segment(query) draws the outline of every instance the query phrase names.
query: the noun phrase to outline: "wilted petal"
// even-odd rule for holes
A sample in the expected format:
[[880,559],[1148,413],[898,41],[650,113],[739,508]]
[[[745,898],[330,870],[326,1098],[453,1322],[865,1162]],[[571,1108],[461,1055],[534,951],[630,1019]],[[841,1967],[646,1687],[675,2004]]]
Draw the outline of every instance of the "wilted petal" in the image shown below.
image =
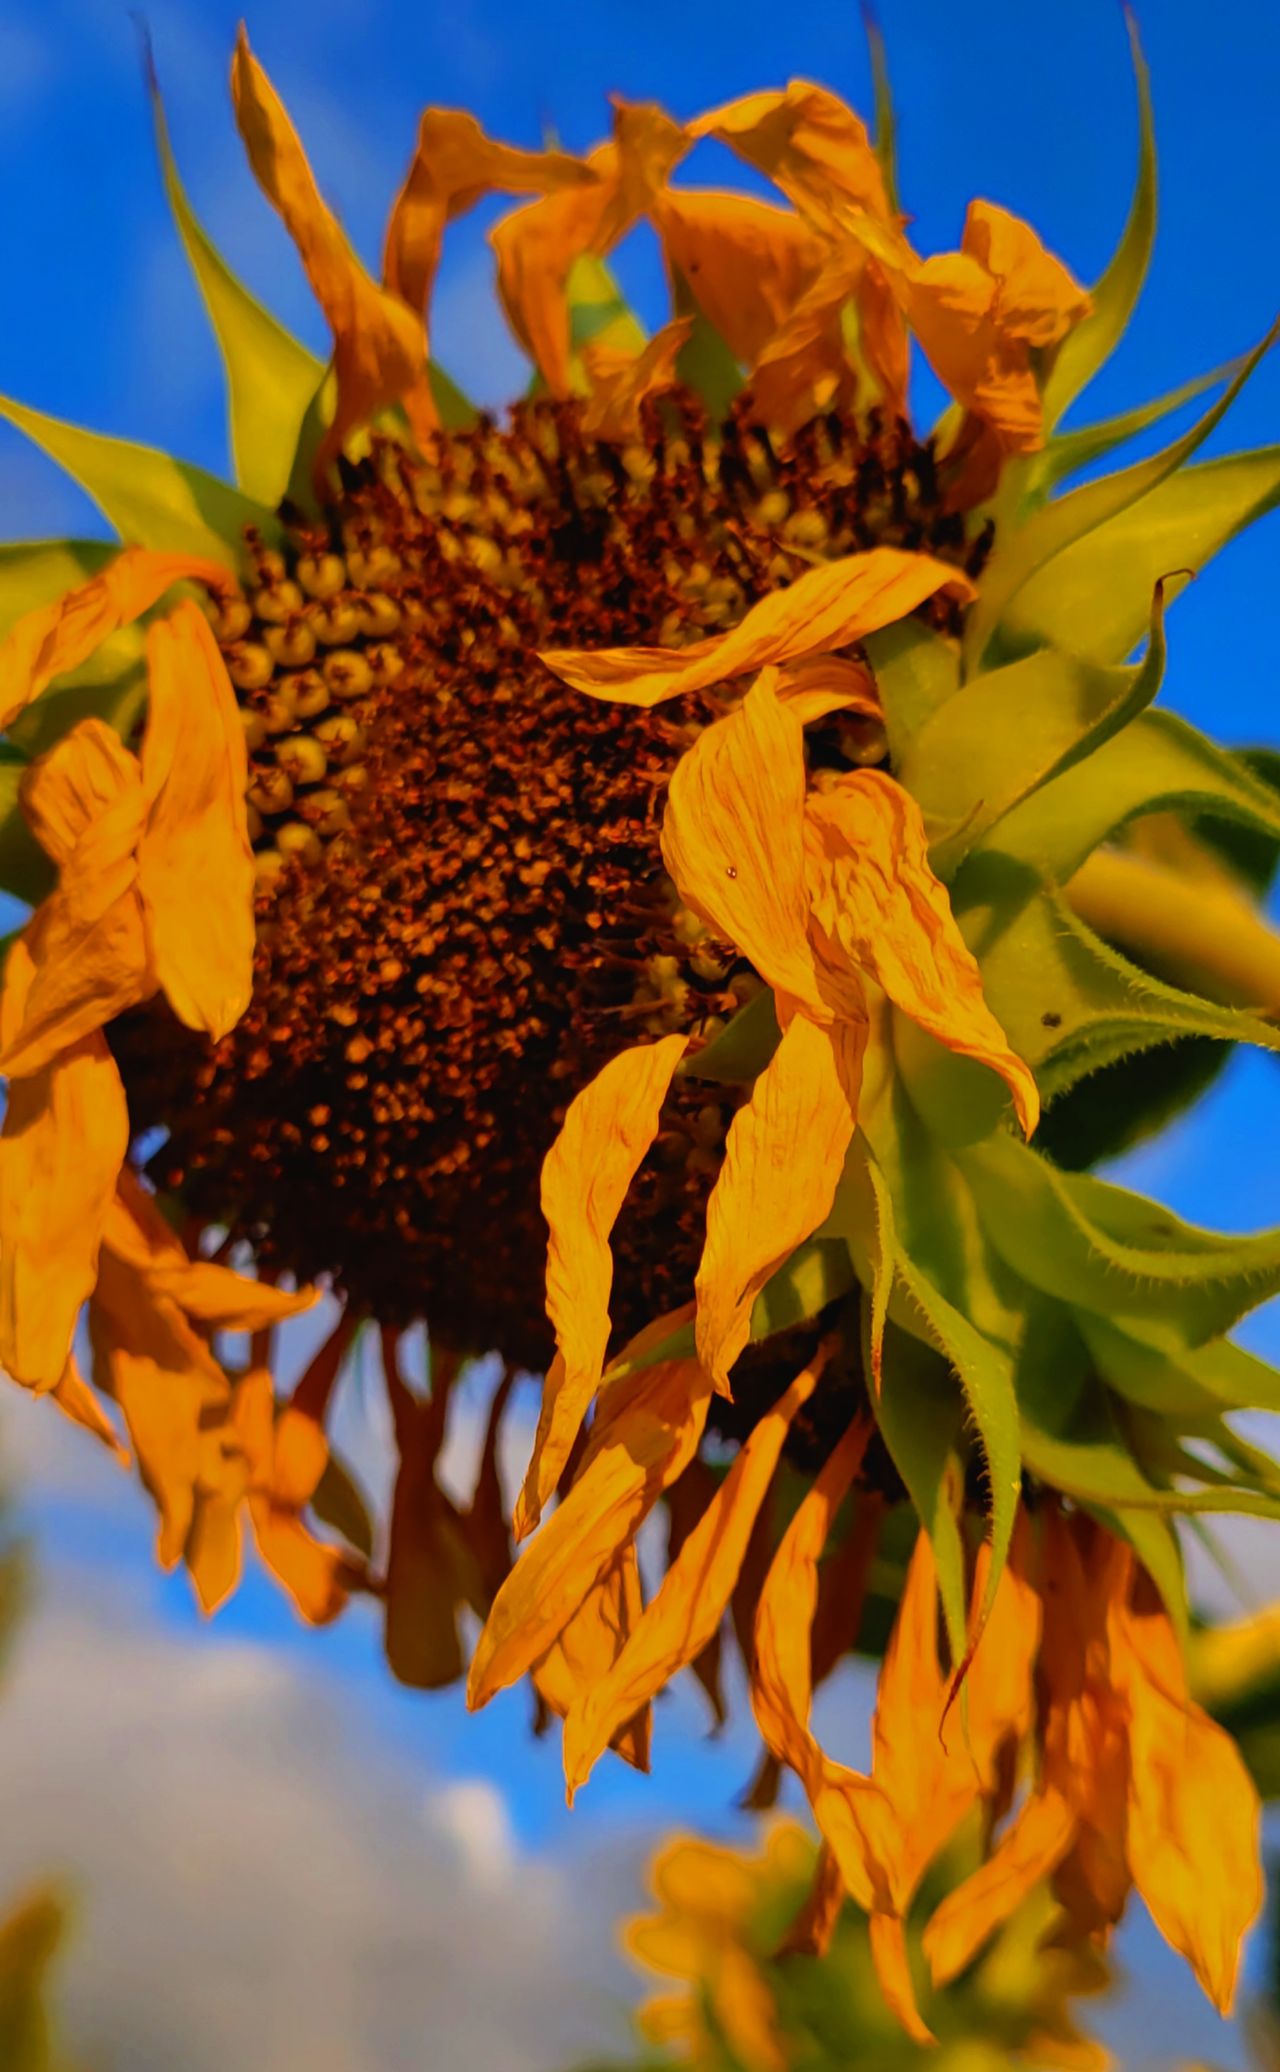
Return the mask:
[[848,1895],[835,1854],[824,1841],[819,1850],[811,1889],[802,1907],[785,1934],[776,1953],[779,1957],[792,1954],[824,1956],[828,1953],[845,1900]]
[[825,1346],[751,1431],[702,1517],[682,1545],[659,1590],[612,1666],[592,1680],[565,1724],[564,1763],[569,1802],[620,1725],[635,1715],[675,1674],[698,1655],[719,1626],[741,1567],[751,1531],[794,1415],[813,1393],[831,1352]]
[[646,647],[544,651],[540,659],[569,685],[606,700],[647,707],[688,692],[704,690],[770,664],[794,661],[846,647],[878,629],[907,616],[930,597],[944,590],[966,603],[977,593],[963,572],[928,555],[883,546],[806,569],[794,583],[759,600],[732,630],[679,648]]
[[410,390],[425,369],[425,339],[420,316],[374,283],[353,251],[335,216],[322,198],[295,130],[267,75],[252,54],[242,24],[232,68],[232,90],[238,126],[257,180],[293,238],[312,288],[333,333],[337,395],[334,419],[317,454],[315,473],[320,482],[351,431]]
[[1221,2015],[1230,2015],[1243,1939],[1262,1906],[1264,1891],[1260,1854],[1261,1812],[1258,1792],[1230,1735],[1189,1698],[1177,1635],[1145,1577],[1140,1582],[1140,1608],[1124,1611],[1113,1639],[1113,1670],[1129,1701],[1130,1772],[1127,1851],[1133,1877],[1162,1935],[1188,1962]]
[[677,383],[676,361],[692,330],[692,318],[676,318],[655,334],[638,354],[630,355],[588,345],[583,350],[583,360],[590,385],[590,394],[582,416],[583,435],[603,441],[621,443],[638,437],[640,430],[640,406],[651,397],[671,389]]
[[49,1393],[50,1398],[70,1421],[89,1431],[113,1452],[122,1465],[127,1465],[130,1457],[95,1393],[83,1379],[74,1357],[70,1357],[62,1376]]
[[777,1049],[732,1120],[725,1143],[724,1162],[708,1202],[704,1248],[696,1279],[698,1356],[717,1389],[727,1394],[729,1372],[747,1340],[753,1304],[768,1280],[828,1215],[855,1127],[866,1024],[839,1023],[824,1029],[793,1007]]
[[329,1454],[321,1428],[297,1411],[286,1408],[277,1419],[272,1376],[263,1366],[247,1373],[237,1386],[232,1417],[246,1459],[248,1511],[260,1557],[287,1590],[301,1616],[315,1626],[329,1622],[345,1606],[347,1565],[340,1550],[315,1538],[299,1515],[315,1489]]
[[575,1481],[499,1590],[475,1650],[468,1687],[468,1705],[475,1710],[526,1672],[546,1652],[618,1551],[629,1543],[664,1489],[679,1476],[695,1451],[706,1420],[710,1388],[696,1361],[681,1360],[656,1365],[626,1381],[627,1401],[618,1401],[602,1432],[593,1432]]
[[[642,1616],[643,1603],[635,1544],[627,1544],[609,1564],[531,1674],[539,1695],[557,1717],[571,1718],[586,1696],[613,1668]],[[610,1745],[634,1768],[648,1772],[651,1735],[651,1709],[646,1701],[611,1728]]]
[[51,603],[24,614],[0,642],[0,729],[8,728],[21,711],[57,677],[79,668],[116,630],[140,617],[175,583],[189,579],[225,595],[235,585],[225,566],[196,557],[126,546],[103,571]]
[[118,1187],[106,1219],[103,1237],[112,1254],[138,1274],[152,1294],[170,1299],[193,1322],[207,1329],[255,1331],[306,1311],[318,1298],[318,1291],[309,1287],[290,1293],[212,1262],[192,1258],[152,1196],[134,1173],[126,1169],[119,1173]]
[[883,718],[883,710],[874,678],[864,664],[836,656],[824,656],[779,668],[773,686],[776,695],[805,726],[839,711],[850,711],[860,716],[879,720]]
[[826,243],[791,212],[737,193],[667,191],[654,207],[654,218],[669,268],[686,282],[694,300],[739,363],[751,367],[823,267]]
[[141,762],[149,818],[139,851],[139,879],[156,977],[180,1021],[219,1040],[239,1020],[250,999],[255,938],[253,907],[254,869],[246,818],[247,755],[240,715],[223,660],[206,620],[194,605],[186,604],[149,630],[147,645],[149,705]]
[[754,407],[764,422],[789,439],[819,411],[851,406],[857,391],[857,373],[848,351],[844,316],[867,272],[866,254],[845,242],[829,254],[822,269],[753,359],[749,384]]
[[868,770],[849,773],[808,801],[808,818],[825,869],[811,878],[815,913],[827,933],[842,945],[855,965],[869,972],[892,1002],[950,1050],[992,1067],[1008,1084],[1023,1131],[1030,1135],[1039,1116],[1039,1098],[1031,1069],[1013,1052],[983,996],[980,969],[956,926],[947,892],[930,868],[923,819],[917,802],[886,773]]
[[903,1918],[895,1912],[872,1910],[868,1924],[870,1947],[880,1989],[888,2006],[909,2036],[918,2044],[929,2045],[937,2041],[919,2013],[911,1971]]
[[804,81],[791,81],[785,90],[750,94],[702,116],[689,126],[692,137],[715,136],[776,184],[800,210],[828,229],[839,229],[849,209],[865,210],[880,220],[892,220],[880,165],[863,123],[837,95]]
[[961,248],[980,263],[996,284],[998,316],[1002,329],[1041,350],[1057,343],[1092,310],[1091,299],[1060,261],[1047,251],[1027,222],[992,203],[976,200],[969,205]]
[[924,1950],[935,1986],[944,1986],[964,1970],[991,1935],[1011,1917],[1030,1893],[1060,1863],[1070,1847],[1077,1828],[1076,1816],[1059,1793],[1051,1789],[1035,1792],[986,1861],[943,1900],[931,1918],[924,1935]]
[[609,1062],[571,1102],[559,1135],[542,1166],[541,1203],[548,1226],[547,1309],[559,1350],[545,1381],[537,1434],[514,1525],[517,1539],[533,1529],[555,1486],[588,1407],[601,1381],[610,1330],[609,1304],[614,1266],[608,1238],[633,1180],[657,1133],[661,1107],[688,1039],[672,1035],[625,1052]]
[[[16,1380],[36,1389],[56,1388],[63,1380],[78,1312],[96,1281],[102,1227],[129,1136],[127,1108],[118,1070],[102,1035],[95,1034],[73,1045],[35,1075],[11,1081],[0,1142],[0,1363]],[[21,943],[10,949],[9,964],[26,955]]]

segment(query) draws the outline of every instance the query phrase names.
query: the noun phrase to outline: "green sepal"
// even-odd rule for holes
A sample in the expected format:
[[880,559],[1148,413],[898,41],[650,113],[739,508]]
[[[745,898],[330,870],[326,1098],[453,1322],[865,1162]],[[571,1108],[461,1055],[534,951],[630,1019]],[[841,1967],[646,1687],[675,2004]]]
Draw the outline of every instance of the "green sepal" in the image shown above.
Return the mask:
[[865,1],[862,10],[863,27],[868,48],[873,90],[873,147],[880,169],[890,210],[895,213],[898,207],[896,159],[896,122],[884,38],[874,11]]
[[1190,1613],[1182,1551],[1173,1515],[1161,1511],[1086,1503],[1084,1507],[1112,1534],[1127,1541],[1153,1581],[1174,1626],[1180,1647],[1185,1648],[1190,1628]]
[[[1098,661],[1119,661],[1130,653],[1142,635],[1153,580],[1181,568],[1200,571],[1231,539],[1280,502],[1280,445],[1200,463],[1167,476],[1056,555],[1050,566],[1032,574],[1002,609],[1001,637],[1016,651],[1046,640],[1068,645]],[[1068,497],[1048,510],[1064,509],[1073,499]]]
[[285,491],[304,416],[325,370],[320,360],[278,323],[228,267],[190,208],[173,156],[159,87],[148,51],[148,69],[157,144],[168,199],[224,362],[227,382],[230,447],[236,481],[243,491],[262,505],[274,509]]
[[[1046,587],[1054,590],[1057,558],[1147,497],[1189,460],[1222,418],[1280,331],[1277,323],[1245,359],[1220,397],[1183,436],[1162,452],[1081,487],[1037,511],[1000,544],[983,574],[979,595],[968,616],[962,641],[966,674],[975,674],[999,627],[1005,652],[1015,652],[1015,627],[1008,617],[1013,601],[1043,570]],[[1095,598],[1076,596],[1062,627],[1061,642],[1066,647],[1085,647],[1092,656],[1099,653],[1097,641],[1084,631]],[[1124,587],[1124,573],[1109,556],[1106,562],[1106,590]],[[1030,639],[1017,639],[1017,646],[1040,645],[1051,633],[1035,619]],[[1117,652],[1106,650],[1101,659],[1120,660],[1133,644],[1132,640]],[[1168,575],[1179,563],[1163,559],[1154,576]],[[1149,604],[1153,582],[1143,592],[1144,609]],[[1077,627],[1074,613],[1082,613],[1082,623]]]
[[891,760],[896,768],[909,756],[914,740],[960,688],[959,645],[911,617],[874,632],[864,642],[883,709]]
[[1046,1104],[1111,1062],[1186,1036],[1202,1036],[1280,1051],[1280,1029],[1257,1015],[1212,1002],[1151,976],[1095,934],[1060,895],[1043,889],[1026,867],[989,851],[967,871],[964,902],[958,910],[964,935],[981,960],[984,996],[1016,1052],[1031,1066]]
[[1107,1317],[1079,1309],[1074,1318],[1099,1374],[1111,1389],[1139,1409],[1172,1419],[1192,1419],[1248,1409],[1280,1413],[1280,1371],[1223,1336],[1199,1345],[1188,1344],[1172,1325],[1160,1321],[1123,1328]]
[[1105,668],[1066,652],[1047,647],[997,670],[972,678],[941,706],[911,742],[897,774],[922,807],[927,824],[945,830],[931,845],[930,860],[939,877],[949,879],[963,858],[1003,817],[1059,774],[1077,765],[1125,728],[1156,696],[1164,674],[1163,587],[1158,583],[1153,594],[1147,655],[1139,666]]
[[772,989],[765,988],[736,1013],[724,1029],[700,1050],[687,1056],[679,1068],[680,1075],[724,1083],[745,1083],[753,1081],[769,1062],[781,1039]]
[[278,541],[282,530],[272,511],[215,477],[154,448],[93,433],[0,397],[0,412],[65,470],[95,502],[126,544],[208,557],[238,571],[243,558],[242,539],[245,526],[254,525],[267,541]]
[[52,863],[28,827],[18,801],[18,787],[27,762],[6,749],[0,757],[0,888],[34,907],[53,887],[57,876]]
[[474,430],[480,419],[480,411],[448,373],[435,360],[428,360],[426,369],[428,382],[442,429],[449,433],[464,433]]
[[972,886],[986,869],[986,853],[1009,859],[1061,884],[1073,876],[1094,849],[1134,818],[1171,809],[1195,816],[1238,823],[1269,840],[1280,841],[1280,797],[1240,754],[1221,749],[1176,715],[1163,711],[1142,713],[1116,738],[1105,743],[1084,766],[1062,772],[1004,818],[986,850],[971,856],[952,891],[955,905],[972,903]]
[[1024,496],[1038,501],[1071,476],[1103,459],[1124,444],[1213,387],[1232,378],[1240,364],[1235,360],[1196,376],[1165,395],[1110,418],[1052,437],[1041,452],[1025,462]]
[[581,254],[573,261],[566,280],[565,295],[569,317],[571,349],[576,356],[590,343],[620,352],[639,353],[647,341],[645,331],[627,303],[610,268],[600,259],[589,254]]
[[676,372],[679,380],[703,401],[713,425],[725,422],[733,403],[745,385],[742,370],[725,340],[698,304],[683,274],[672,267],[673,304],[676,316],[691,316],[692,329],[676,360]]
[[[847,1244],[839,1237],[812,1237],[797,1249],[765,1286],[751,1311],[749,1342],[758,1343],[809,1321],[847,1294],[855,1284],[855,1272]],[[609,1366],[609,1380],[626,1378],[660,1362],[692,1357],[695,1351],[694,1323],[681,1325],[639,1357]]]
[[1126,1325],[1132,1320],[1169,1323],[1193,1346],[1220,1336],[1280,1287],[1280,1230],[1244,1237],[1222,1236],[1182,1222],[1161,1205],[1090,1175],[1062,1173],[1031,1148],[1006,1135],[957,1155],[957,1162],[972,1189],[984,1234],[1014,1271],[1033,1286],[1062,1301]]
[[1128,1053],[1101,1064],[1090,1058],[1086,1075],[1072,1086],[1060,1090],[1042,1114],[1035,1141],[1062,1168],[1076,1172],[1121,1155],[1166,1127],[1206,1091],[1229,1062],[1234,1046],[1220,1039],[1186,1036]]
[[[67,678],[32,702],[10,726],[7,737],[26,758],[34,760],[86,718],[101,719],[127,742],[146,708],[147,684],[145,665],[139,652],[135,660],[117,664],[114,675]],[[141,651],[141,637],[136,644]]]
[[1157,163],[1149,72],[1141,47],[1135,16],[1125,9],[1138,98],[1139,158],[1135,188],[1125,228],[1111,261],[1092,290],[1093,311],[1062,341],[1043,391],[1043,411],[1046,430],[1051,429],[1075,397],[1079,395],[1110,356],[1124,332],[1145,281],[1154,241],[1157,211]]
[[58,599],[99,572],[119,551],[114,543],[106,541],[61,539],[36,542],[22,541],[0,544],[0,639],[20,617]]

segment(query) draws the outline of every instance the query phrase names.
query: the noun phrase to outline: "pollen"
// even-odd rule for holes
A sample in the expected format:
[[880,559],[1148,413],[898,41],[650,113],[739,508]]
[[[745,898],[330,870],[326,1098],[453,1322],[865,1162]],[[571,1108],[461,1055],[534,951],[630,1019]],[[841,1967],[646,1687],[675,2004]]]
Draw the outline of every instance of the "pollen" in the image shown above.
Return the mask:
[[[167,1132],[150,1170],[200,1217],[252,1241],[263,1270],[330,1276],[357,1311],[399,1326],[426,1315],[439,1342],[542,1369],[549,1356],[539,1171],[571,1098],[618,1051],[652,1033],[712,1037],[756,985],[748,966],[680,906],[663,870],[658,839],[667,779],[690,740],[724,705],[705,693],[641,715],[570,690],[537,659],[544,648],[688,643],[734,625],[751,605],[819,562],[881,544],[929,551],[976,573],[989,543],[942,506],[931,451],[901,426],[817,418],[784,455],[743,415],[712,428],[690,397],[645,411],[646,439],[623,449],[584,436],[580,405],[541,401],[518,406],[506,424],[441,437],[421,461],[387,440],[344,471],[342,498],[315,522],[296,515],[282,552],[252,539],[249,594],[210,610],[241,708],[250,765],[248,808],[258,870],[258,946],[252,1007],[221,1045],[203,1048],[156,1007],[131,1015],[112,1032],[137,1124]],[[679,1079],[616,1235],[615,1323],[621,1336],[688,1297],[735,1094]],[[884,753],[837,721],[813,731],[818,753],[845,765]]]

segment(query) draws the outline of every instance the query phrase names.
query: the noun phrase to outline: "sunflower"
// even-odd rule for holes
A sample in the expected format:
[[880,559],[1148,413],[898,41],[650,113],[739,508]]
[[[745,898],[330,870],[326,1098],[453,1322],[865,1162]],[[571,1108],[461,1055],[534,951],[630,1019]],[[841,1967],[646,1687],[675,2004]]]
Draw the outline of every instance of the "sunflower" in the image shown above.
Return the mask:
[[[1225,752],[1153,705],[1164,672],[1166,607],[1192,571],[1280,493],[1273,453],[1188,465],[1264,352],[1108,424],[1056,427],[1125,331],[1155,233],[1155,159],[1143,62],[1139,180],[1116,258],[1088,293],[1018,217],[975,200],[958,251],[921,256],[906,236],[884,112],[879,143],[834,93],[799,81],[680,124],[656,106],[616,103],[610,140],[585,157],[499,145],[462,112],[427,110],[373,280],[322,197],[288,117],[242,31],[231,68],[235,114],[255,175],[291,233],[334,340],[323,368],[246,295],[191,213],[154,98],[165,182],[228,365],[236,484],[2,404],[99,499],[123,544],[10,549],[1,671],[8,793],[0,876],[34,911],[9,950],[0,997],[0,1357],[13,1377],[120,1446],[114,1404],[160,1516],[160,1560],[185,1561],[206,1608],[235,1586],[245,1525],[306,1618],[332,1618],[354,1587],[380,1595],[395,1674],[431,1688],[463,1674],[467,1609],[483,1620],[467,1686],[473,1706],[529,1674],[542,1720],[561,1715],[571,1795],[607,1746],[646,1765],[652,1697],[691,1665],[719,1711],[724,1620],[731,1614],[765,1747],[752,1804],[795,1769],[823,1834],[822,1879],[859,1899],[889,2004],[922,2037],[905,1921],[933,1856],[965,1813],[984,1808],[991,1853],[924,1945],[942,1978],[999,1926],[1009,1863],[1050,1878],[1081,1933],[1103,1938],[1134,1884],[1222,2007],[1257,1896],[1256,1796],[1228,1741],[1187,1708],[1179,1515],[1280,1507],[1280,1470],[1230,1420],[1280,1403],[1276,1375],[1227,1335],[1280,1281],[1280,1236],[1217,1238],[1081,1169],[1184,1105],[1232,1042],[1279,1048],[1280,954],[1256,903],[1280,849],[1280,808],[1266,759]],[[492,231],[500,302],[536,373],[502,423],[475,412],[428,352],[431,289],[449,222],[492,191],[527,197]],[[884,1645],[883,1547],[909,1515],[872,1775],[833,1762],[807,1725],[812,1686],[853,1645]],[[382,1546],[328,1444],[325,1421],[350,1345],[378,1336],[399,1464]],[[456,1375],[486,1352],[501,1359],[471,1503],[455,1504],[438,1479]],[[662,245],[673,314],[646,338],[605,263],[641,220]],[[286,1402],[276,1401],[274,1332],[326,1287],[342,1314]],[[509,1527],[497,1459],[514,1381],[545,1374],[534,1452]],[[1070,488],[1070,479],[1210,386],[1211,406],[1166,450]],[[672,176],[710,138],[771,183],[780,200],[688,187]],[[907,412],[913,343],[954,399],[927,436]],[[636,1534],[660,1502],[671,1518],[666,1575],[646,1603]],[[409,1377],[405,1335],[427,1323],[430,1392]],[[92,1380],[74,1358],[86,1304]]]

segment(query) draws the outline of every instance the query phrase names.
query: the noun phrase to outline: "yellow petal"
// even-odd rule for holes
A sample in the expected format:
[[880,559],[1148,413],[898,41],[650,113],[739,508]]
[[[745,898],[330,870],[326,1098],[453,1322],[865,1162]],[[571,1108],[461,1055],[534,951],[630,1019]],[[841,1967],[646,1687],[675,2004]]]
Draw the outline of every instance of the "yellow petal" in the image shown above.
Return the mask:
[[777,671],[774,693],[805,726],[838,711],[846,710],[867,718],[883,719],[883,711],[875,681],[868,668],[861,663],[835,656],[825,656],[786,666]]
[[689,147],[685,132],[655,105],[616,103],[613,140],[592,152],[586,162],[595,184],[547,196],[508,215],[489,234],[498,265],[498,290],[509,324],[554,396],[567,396],[572,390],[572,345],[566,289],[574,261],[585,256],[603,257],[640,217],[661,191],[671,169]]
[[544,194],[594,183],[591,171],[582,161],[560,151],[523,150],[490,139],[470,112],[432,107],[422,112],[414,155],[388,221],[383,260],[383,286],[421,315],[427,315],[446,225],[491,192]]
[[105,1445],[123,1465],[128,1465],[130,1457],[96,1395],[84,1380],[74,1359],[70,1356],[62,1377],[50,1392],[50,1398],[70,1421],[89,1431]]
[[0,728],[8,728],[19,713],[57,677],[80,667],[111,635],[149,610],[172,585],[185,579],[199,582],[221,595],[235,587],[224,566],[195,557],[127,547],[101,573],[51,603],[26,614],[15,623],[0,643]]
[[624,443],[641,435],[640,408],[645,401],[672,388],[677,383],[676,360],[692,330],[692,318],[677,318],[658,331],[638,354],[626,355],[588,344],[582,355],[591,390],[582,419],[583,434],[602,441]]
[[918,2044],[929,2045],[937,2041],[919,2013],[912,1976],[903,1920],[898,1914],[873,1909],[869,1919],[869,1941],[878,1981],[886,2002],[908,2035]]
[[892,220],[882,172],[864,124],[835,94],[804,81],[791,81],[783,92],[764,92],[745,96],[705,115],[689,125],[692,137],[715,136],[773,181],[795,205],[825,228],[840,228],[848,208],[868,211],[880,220]]
[[[64,1048],[81,1040],[153,991],[137,884],[136,848],[146,811],[137,762],[104,723],[90,719],[77,726],[24,773],[19,795],[28,823],[60,867],[59,885],[40,906],[24,934],[25,963],[6,967],[0,1022],[0,1069],[14,1076],[38,1072]],[[18,1006],[18,970],[23,972]]]
[[425,368],[425,338],[420,316],[374,283],[353,251],[335,216],[322,198],[295,130],[267,75],[252,54],[242,24],[232,68],[232,90],[237,122],[256,178],[294,240],[309,281],[333,334],[337,392],[335,414],[317,456],[315,471],[319,484],[351,431],[412,388]]
[[811,1396],[831,1353],[826,1345],[750,1432],[708,1507],[668,1569],[660,1589],[611,1667],[594,1677],[565,1722],[564,1763],[569,1803],[620,1725],[634,1716],[676,1673],[698,1655],[719,1626],[741,1568],[751,1530],[795,1414]]
[[756,1618],[750,1697],[760,1733],[772,1755],[795,1771],[808,1796],[825,1843],[837,1863],[844,1886],[865,1911],[885,1892],[869,1837],[882,1822],[884,1809],[879,1792],[869,1779],[827,1759],[808,1723],[812,1698],[811,1633],[818,1595],[818,1564],[841,1505],[861,1464],[870,1431],[861,1421],[846,1432],[801,1503],[783,1537],[761,1590]]
[[[558,1717],[569,1717],[599,1679],[605,1677],[618,1659],[642,1614],[642,1593],[635,1547],[626,1545],[604,1571],[543,1657],[532,1669],[532,1680],[541,1698]],[[610,1743],[630,1766],[648,1772],[651,1735],[651,1709],[645,1702],[611,1728]]]
[[844,318],[867,271],[866,255],[858,248],[842,245],[829,255],[823,267],[751,363],[749,386],[754,408],[764,422],[788,440],[820,411],[851,408],[858,391],[857,371],[848,351]]
[[466,1702],[474,1710],[521,1676],[546,1652],[620,1548],[628,1545],[665,1487],[678,1477],[696,1449],[706,1418],[710,1387],[696,1362],[686,1360],[657,1364],[629,1380],[626,1406],[619,1404],[602,1432],[593,1433],[574,1483],[500,1589],[475,1649]]
[[155,975],[180,1021],[219,1040],[238,1020],[250,1001],[255,940],[253,909],[254,868],[246,821],[247,756],[242,722],[223,660],[206,620],[189,602],[150,629],[147,642],[149,707],[140,767],[150,815],[139,853],[139,878]]
[[[0,1363],[16,1380],[36,1389],[54,1389],[63,1383],[77,1315],[96,1280],[102,1226],[128,1142],[128,1115],[119,1073],[103,1037],[94,1034],[71,1047],[35,1075],[11,1081],[0,1143]],[[10,965],[25,954],[20,943],[10,950]]]
[[1259,1913],[1264,1895],[1260,1855],[1261,1809],[1257,1790],[1231,1737],[1188,1697],[1177,1636],[1144,1577],[1141,1607],[1124,1615],[1114,1668],[1129,1701],[1130,1778],[1127,1854],[1134,1879],[1163,1937],[1188,1960],[1207,1995],[1223,2017],[1231,2013],[1243,1938]]
[[631,1184],[657,1133],[660,1110],[688,1038],[672,1035],[632,1049],[611,1060],[571,1102],[559,1135],[542,1166],[541,1203],[548,1226],[547,1309],[557,1340],[558,1356],[547,1376],[533,1452],[515,1519],[516,1538],[522,1538],[536,1525],[556,1483],[588,1407],[600,1383],[610,1331],[609,1304],[614,1267],[608,1239]]
[[729,1127],[722,1168],[708,1201],[705,1244],[696,1279],[698,1355],[718,1391],[728,1393],[728,1374],[748,1338],[752,1306],[767,1281],[828,1215],[855,1127],[866,1024],[838,1023],[826,1030],[793,1008],[778,1047]]
[[762,598],[731,631],[679,648],[644,647],[545,651],[540,658],[569,685],[606,700],[648,707],[680,694],[709,688],[772,663],[795,661],[845,647],[908,615],[930,597],[944,590],[966,603],[975,595],[974,586],[961,571],[928,555],[883,546],[807,569],[788,587]]
[[892,1002],[949,1049],[992,1067],[1009,1085],[1021,1126],[1030,1135],[1039,1116],[1039,1099],[1032,1071],[1012,1050],[983,996],[980,968],[957,929],[947,892],[929,866],[923,819],[916,801],[886,773],[856,770],[808,800],[809,824],[825,869],[810,879],[816,917],[858,968],[868,971]]
[[171,1299],[191,1321],[207,1329],[257,1331],[307,1310],[318,1298],[318,1291],[309,1287],[290,1293],[263,1281],[250,1279],[218,1264],[192,1257],[134,1172],[121,1171],[117,1191],[106,1218],[103,1239],[113,1254],[141,1277],[150,1293]]
[[685,279],[696,303],[739,363],[751,367],[823,267],[827,247],[811,228],[790,212],[739,194],[668,190],[654,207],[654,218],[669,268]]
[[1034,347],[1044,349],[1057,343],[1092,310],[1091,300],[1060,261],[1046,250],[1028,223],[994,204],[977,199],[969,205],[961,249],[978,261],[996,283],[998,318],[1003,329]]

